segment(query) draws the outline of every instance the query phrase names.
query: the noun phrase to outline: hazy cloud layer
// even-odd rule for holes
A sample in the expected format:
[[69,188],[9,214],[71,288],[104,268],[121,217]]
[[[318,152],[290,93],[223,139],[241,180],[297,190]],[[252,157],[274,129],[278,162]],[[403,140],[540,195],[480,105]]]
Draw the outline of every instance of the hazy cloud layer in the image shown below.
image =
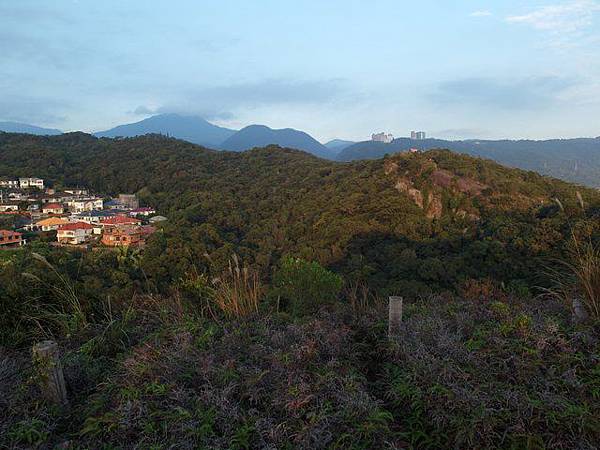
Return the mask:
[[558,95],[576,84],[573,80],[549,76],[510,80],[487,78],[468,78],[449,81],[440,84],[435,92],[429,95],[429,99],[439,105],[457,106],[461,105],[483,107],[491,109],[522,110],[536,110],[554,104],[558,101]]
[[65,121],[66,117],[66,112],[72,105],[66,102],[50,98],[36,97],[29,97],[17,95],[0,96],[0,119],[10,121],[20,122],[30,124],[47,124],[45,123],[59,124]]
[[241,109],[250,109],[281,105],[323,105],[333,102],[343,101],[350,96],[354,97],[359,94],[352,93],[344,80],[340,79],[314,80],[296,80],[269,79],[259,81],[236,84],[228,86],[219,86],[195,89],[191,89],[179,98],[166,100],[163,105],[156,107],[141,105],[134,110],[135,114],[144,115],[169,112],[175,112],[189,114],[198,114],[210,120],[228,120],[235,117],[235,112]]
[[91,131],[105,129],[163,111],[199,115],[225,126],[239,127],[258,122],[280,128],[288,126],[313,132],[316,137],[361,139],[382,128],[400,136],[415,128],[442,134],[467,136],[487,130],[489,136],[523,134],[535,137],[562,135],[599,135],[597,118],[600,111],[600,0],[492,0],[476,4],[471,0],[455,0],[451,9],[439,2],[345,2],[341,0],[290,2],[254,2],[231,0],[210,8],[203,2],[188,1],[106,0],[99,2],[68,0],[0,0],[0,120],[16,120],[43,126]]

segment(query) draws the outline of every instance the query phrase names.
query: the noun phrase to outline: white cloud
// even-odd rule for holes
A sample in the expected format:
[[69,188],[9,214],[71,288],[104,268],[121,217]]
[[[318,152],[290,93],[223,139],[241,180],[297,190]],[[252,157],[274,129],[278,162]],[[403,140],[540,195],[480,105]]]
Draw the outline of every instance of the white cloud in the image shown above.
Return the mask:
[[600,12],[600,2],[593,0],[573,0],[559,4],[541,7],[527,14],[510,16],[506,20],[510,23],[528,25],[535,29],[560,34],[569,34],[581,32],[592,25],[595,13]]
[[480,11],[475,11],[470,14],[469,16],[472,17],[488,17],[493,15],[492,12],[491,12],[487,10],[478,10]]

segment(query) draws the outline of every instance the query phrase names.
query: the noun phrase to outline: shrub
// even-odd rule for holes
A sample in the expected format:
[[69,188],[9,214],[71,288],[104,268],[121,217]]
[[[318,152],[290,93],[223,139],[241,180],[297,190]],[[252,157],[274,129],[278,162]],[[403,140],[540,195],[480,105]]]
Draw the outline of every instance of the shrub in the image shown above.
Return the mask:
[[305,315],[316,311],[321,305],[334,303],[340,293],[343,282],[342,277],[326,269],[316,262],[310,262],[297,258],[287,257],[282,260],[274,275],[273,282],[276,294],[286,301],[291,313],[295,315]]
[[[569,222],[571,238],[568,257],[556,261],[559,268],[547,267],[547,273],[553,281],[553,286],[549,289],[544,289],[545,292],[565,303],[568,308],[572,308],[576,316],[580,316],[579,319],[585,319],[588,315],[596,319],[600,318],[600,247],[594,239],[592,221],[586,219],[577,226]],[[585,207],[581,195],[577,191],[577,196],[582,210],[585,215]],[[576,302],[581,302],[584,311],[577,311]],[[561,201],[556,200],[560,208],[564,211]]]

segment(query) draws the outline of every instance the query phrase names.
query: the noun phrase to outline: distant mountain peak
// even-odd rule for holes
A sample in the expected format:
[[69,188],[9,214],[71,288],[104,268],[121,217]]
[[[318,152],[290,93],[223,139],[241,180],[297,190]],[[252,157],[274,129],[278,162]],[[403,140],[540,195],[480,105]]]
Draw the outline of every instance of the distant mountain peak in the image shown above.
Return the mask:
[[324,144],[325,146],[336,154],[340,152],[351,145],[356,144],[354,143],[356,142],[347,140],[339,139],[333,139]]
[[5,122],[0,121],[0,132],[23,133],[27,134],[40,135],[58,135],[62,134],[62,130],[55,129],[45,128],[33,125],[16,122],[4,121]]
[[95,133],[94,135],[98,137],[130,137],[148,134],[166,134],[177,138],[208,147],[219,147],[223,141],[235,133],[235,130],[225,128],[212,124],[199,116],[183,115],[176,113],[164,113],[149,117],[138,122],[118,126],[108,130]]
[[264,147],[272,144],[284,147],[302,150],[322,158],[331,159],[335,156],[330,150],[307,133],[302,131],[290,128],[278,129],[273,129],[265,125],[253,124],[242,129],[230,137],[221,145],[224,150],[243,151],[251,149],[255,147]]

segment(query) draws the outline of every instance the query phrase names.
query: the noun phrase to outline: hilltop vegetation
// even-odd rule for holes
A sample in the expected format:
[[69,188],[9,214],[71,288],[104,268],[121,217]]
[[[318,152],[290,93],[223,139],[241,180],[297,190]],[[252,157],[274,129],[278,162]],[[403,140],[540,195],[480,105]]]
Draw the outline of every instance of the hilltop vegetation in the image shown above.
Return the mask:
[[600,138],[559,139],[535,141],[531,140],[477,140],[451,141],[436,139],[415,140],[404,138],[399,138],[388,144],[370,141],[360,142],[345,148],[337,156],[337,160],[344,161],[380,158],[387,154],[391,154],[415,148],[422,150],[426,150],[434,148],[443,148],[473,156],[487,158],[508,166],[529,170],[573,182],[600,188]]
[[[572,236],[589,236],[597,243],[600,193],[534,174],[442,150],[347,163],[325,161],[302,152],[273,146],[242,153],[218,152],[159,135],[113,140],[76,133],[52,137],[0,134],[0,176],[36,175],[63,185],[79,185],[110,194],[134,192],[170,219],[142,250],[90,251],[56,248],[38,240],[23,249],[0,254],[0,380],[9,380],[0,385],[0,447],[129,448],[353,448],[430,448],[593,449],[600,437],[598,322],[572,323],[570,307],[550,296],[538,297],[539,287],[553,287],[553,277],[544,268],[570,255]],[[48,336],[60,342],[71,404],[65,411],[39,400],[35,371],[30,367],[29,345]],[[405,297],[404,325],[395,339],[386,338],[385,295]]]
[[[340,164],[321,160],[301,152],[272,147],[242,153],[216,152],[173,139],[151,136],[120,140],[98,139],[79,133],[54,137],[36,137],[10,134],[0,136],[0,176],[33,174],[68,185],[82,185],[105,193],[137,192],[143,200],[171,219],[164,233],[153,238],[143,258],[148,278],[159,287],[182,277],[191,269],[207,269],[206,254],[220,267],[225,267],[233,251],[269,280],[272,269],[285,254],[317,262],[383,293],[400,291],[412,295],[445,289],[454,289],[469,278],[490,278],[509,284],[530,286],[541,282],[538,269],[541,259],[559,256],[564,249],[565,218],[576,209],[576,187],[529,172],[505,168],[492,162],[441,151],[398,155],[382,160]],[[580,190],[591,214],[596,215],[599,194],[591,190]],[[559,213],[553,199],[560,198],[567,208],[567,215]]]

